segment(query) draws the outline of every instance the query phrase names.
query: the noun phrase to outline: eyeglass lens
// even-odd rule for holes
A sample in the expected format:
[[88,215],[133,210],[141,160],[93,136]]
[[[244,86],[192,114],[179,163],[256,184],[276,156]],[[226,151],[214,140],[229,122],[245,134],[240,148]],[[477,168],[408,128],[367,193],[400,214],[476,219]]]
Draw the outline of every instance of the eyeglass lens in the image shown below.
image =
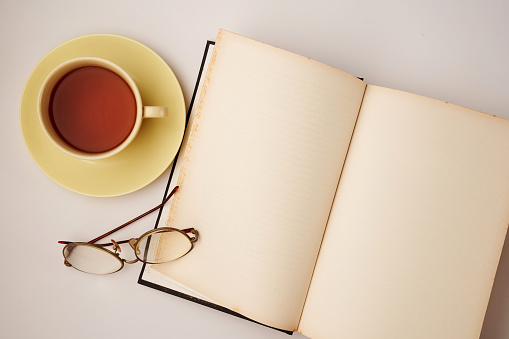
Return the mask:
[[83,272],[97,274],[107,274],[116,272],[122,268],[123,264],[122,260],[117,257],[105,249],[84,243],[73,243],[65,246],[63,252],[66,261],[73,267]]
[[141,261],[152,264],[156,264],[168,262],[180,258],[189,252],[192,248],[192,243],[188,236],[177,230],[170,230],[166,229],[160,230],[157,229],[142,236],[138,241],[135,251],[137,258]]

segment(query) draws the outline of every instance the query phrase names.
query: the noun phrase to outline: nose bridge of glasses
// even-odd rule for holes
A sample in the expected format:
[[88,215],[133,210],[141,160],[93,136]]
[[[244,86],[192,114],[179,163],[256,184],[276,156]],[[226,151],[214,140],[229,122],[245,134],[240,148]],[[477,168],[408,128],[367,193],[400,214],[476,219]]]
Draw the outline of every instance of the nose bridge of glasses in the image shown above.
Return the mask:
[[138,262],[139,260],[136,255],[136,252],[140,252],[137,250],[136,246],[138,239],[139,238],[132,238],[128,240],[124,240],[117,242],[112,239],[111,240],[114,245],[113,248],[115,251],[115,255],[119,256],[120,255],[117,253],[117,249],[120,253],[121,251],[119,244],[122,243],[128,243],[135,253],[135,259],[131,260],[128,260],[124,258],[119,258],[124,262],[130,264],[132,264]]
[[132,264],[138,262],[139,260],[140,259],[136,258],[133,260],[129,260],[123,259],[124,262],[128,264]]

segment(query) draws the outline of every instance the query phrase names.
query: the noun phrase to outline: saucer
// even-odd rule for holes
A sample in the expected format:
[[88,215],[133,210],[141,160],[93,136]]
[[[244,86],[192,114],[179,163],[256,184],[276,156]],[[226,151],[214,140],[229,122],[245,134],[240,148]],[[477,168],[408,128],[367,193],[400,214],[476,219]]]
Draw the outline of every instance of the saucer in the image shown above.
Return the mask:
[[[181,144],[185,128],[185,103],[179,83],[174,74],[165,61],[149,48],[133,40],[121,36],[105,34],[95,34],[76,38],[62,44],[54,49],[42,59],[32,72],[25,86],[20,107],[20,120],[23,136],[28,150],[39,167],[52,179],[59,184],[75,192],[86,195],[102,197],[116,196],[132,192],[146,186],[162,174],[172,162]],[[168,117],[159,119],[144,119],[141,129],[135,139],[126,149],[111,157],[99,160],[81,160],[68,155],[60,150],[45,136],[37,116],[37,100],[39,89],[49,72],[63,61],[80,56],[93,56],[108,59],[128,71],[138,85],[144,105],[167,106],[170,113]]]

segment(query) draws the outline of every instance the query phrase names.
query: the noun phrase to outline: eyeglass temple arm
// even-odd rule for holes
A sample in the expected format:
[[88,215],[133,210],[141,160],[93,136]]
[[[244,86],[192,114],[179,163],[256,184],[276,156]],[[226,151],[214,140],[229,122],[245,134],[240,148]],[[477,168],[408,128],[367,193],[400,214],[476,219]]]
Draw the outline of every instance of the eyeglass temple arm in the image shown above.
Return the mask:
[[[137,217],[129,221],[110,231],[88,242],[89,243],[94,243],[114,233],[119,230],[136,221],[155,211],[161,207],[172,197],[174,193],[178,190],[179,186],[176,186],[170,193],[163,201],[162,203],[148,211]],[[67,244],[71,242],[66,241],[59,241],[58,243],[63,244]],[[125,243],[129,241],[127,240],[125,241],[120,241],[116,243]]]
[[[187,228],[189,229],[185,229],[181,230],[181,232],[188,233],[196,232],[197,231],[193,228]],[[134,239],[135,240],[137,240],[137,238],[133,238],[128,240],[114,241],[118,244],[122,244],[127,243]],[[95,244],[98,246],[111,246],[115,244],[113,243],[107,243],[103,244]],[[73,243],[72,241],[58,241],[59,244],[68,244]]]
[[[58,241],[59,244],[63,244],[65,245],[73,243],[76,243],[72,241]],[[127,243],[131,240],[123,240],[119,241],[114,241],[118,244],[122,244]],[[104,244],[96,244],[94,245],[101,246],[111,246],[115,244],[113,243],[106,243]]]
[[148,211],[133,219],[108,232],[88,242],[89,243],[94,243],[114,233],[119,230],[136,221],[157,210],[163,206],[174,194],[178,190],[179,186],[176,186],[170,193],[163,201],[162,203]]

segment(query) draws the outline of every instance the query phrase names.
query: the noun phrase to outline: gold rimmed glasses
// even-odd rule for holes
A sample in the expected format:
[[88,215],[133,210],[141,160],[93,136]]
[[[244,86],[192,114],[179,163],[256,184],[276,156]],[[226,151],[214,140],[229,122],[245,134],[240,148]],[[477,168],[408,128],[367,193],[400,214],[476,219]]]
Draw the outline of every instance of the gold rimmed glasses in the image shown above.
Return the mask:
[[[139,216],[108,232],[88,242],[79,242],[59,241],[59,243],[67,245],[63,248],[64,264],[69,267],[72,267],[83,272],[97,274],[105,274],[114,273],[122,269],[125,263],[131,264],[139,261],[151,264],[159,264],[168,262],[179,258],[190,252],[193,248],[194,244],[198,239],[198,231],[193,228],[180,230],[175,228],[163,227],[148,231],[137,238],[132,238],[128,240],[117,241],[111,240],[111,243],[101,244],[96,244],[96,242],[106,237],[162,207],[173,195],[178,189],[177,185],[161,204]],[[134,251],[136,258],[133,260],[127,260],[118,256],[121,251],[119,244],[128,243]],[[113,246],[112,251],[104,247],[109,246]],[[149,246],[152,245],[157,244],[157,246]]]

